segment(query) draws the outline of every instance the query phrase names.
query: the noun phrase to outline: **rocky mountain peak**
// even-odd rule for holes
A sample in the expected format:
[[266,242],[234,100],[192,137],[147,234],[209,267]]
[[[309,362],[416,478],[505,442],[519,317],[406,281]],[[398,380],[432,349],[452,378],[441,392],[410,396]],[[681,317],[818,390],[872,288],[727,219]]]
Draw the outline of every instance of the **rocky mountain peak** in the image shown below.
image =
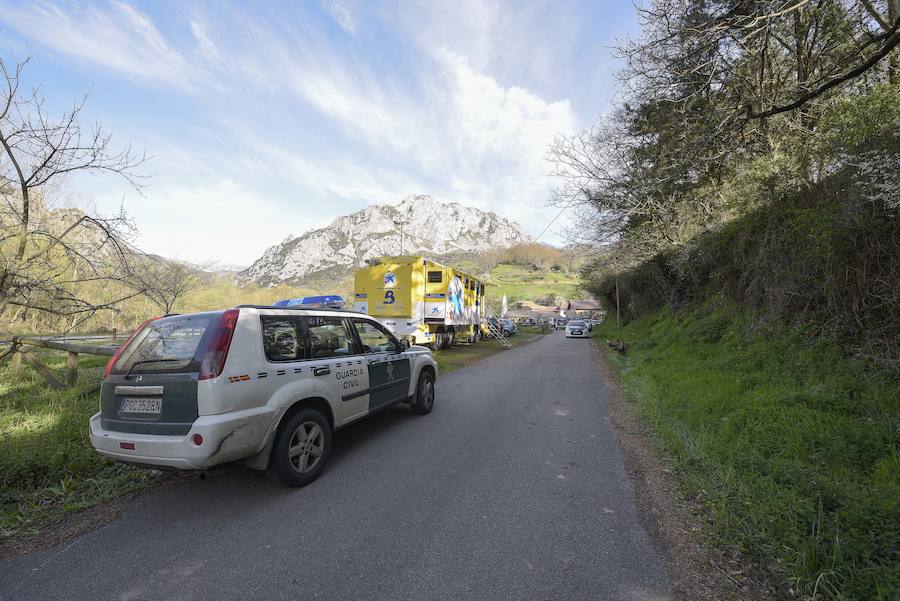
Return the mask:
[[493,213],[455,203],[443,202],[426,195],[409,195],[396,205],[372,205],[352,214],[338,217],[325,228],[309,231],[296,238],[289,238],[271,247],[249,268],[237,275],[239,281],[271,284],[296,281],[318,272],[338,268],[351,269],[363,264],[364,260],[383,255],[401,254],[400,230],[402,226],[404,254],[442,255],[452,253],[474,253],[530,241],[531,237],[518,225]]

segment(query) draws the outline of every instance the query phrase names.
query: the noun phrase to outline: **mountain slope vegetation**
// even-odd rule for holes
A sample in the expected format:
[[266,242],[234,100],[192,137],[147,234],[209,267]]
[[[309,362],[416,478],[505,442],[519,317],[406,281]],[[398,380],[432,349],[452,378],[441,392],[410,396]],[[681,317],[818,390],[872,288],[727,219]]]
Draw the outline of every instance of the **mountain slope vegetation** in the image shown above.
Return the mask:
[[767,575],[774,597],[806,599],[895,599],[900,595],[900,536],[896,523],[898,425],[896,389],[900,389],[900,54],[900,6],[894,0],[823,0],[750,3],[649,0],[641,5],[641,33],[620,45],[622,101],[590,130],[561,137],[550,152],[561,181],[555,200],[583,218],[576,231],[599,252],[583,270],[584,286],[627,324],[620,330],[607,323],[603,336],[626,339],[628,354],[619,366],[634,398],[667,455],[675,456],[681,483],[709,519],[711,538],[746,553],[754,573]]

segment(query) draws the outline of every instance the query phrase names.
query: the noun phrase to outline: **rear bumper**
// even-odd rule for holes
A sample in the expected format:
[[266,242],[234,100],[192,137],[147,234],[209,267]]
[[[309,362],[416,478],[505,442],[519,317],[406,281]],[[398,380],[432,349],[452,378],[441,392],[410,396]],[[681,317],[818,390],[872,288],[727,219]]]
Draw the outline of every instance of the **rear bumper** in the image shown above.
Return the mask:
[[[255,455],[263,445],[268,427],[275,415],[267,407],[218,415],[199,417],[186,435],[158,435],[136,434],[107,430],[102,427],[99,413],[91,417],[90,424],[90,439],[92,445],[99,454],[125,462],[144,465],[150,467],[165,467],[186,470],[203,469]],[[204,438],[200,446],[193,444],[194,434],[199,434]],[[133,448],[123,448],[123,443],[127,446]]]

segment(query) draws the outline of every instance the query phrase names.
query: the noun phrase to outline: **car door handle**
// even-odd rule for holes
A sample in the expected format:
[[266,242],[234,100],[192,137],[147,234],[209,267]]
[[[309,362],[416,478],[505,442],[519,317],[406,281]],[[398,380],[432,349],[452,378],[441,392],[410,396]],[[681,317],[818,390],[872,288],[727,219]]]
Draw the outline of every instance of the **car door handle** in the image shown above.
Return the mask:
[[318,376],[327,375],[331,373],[330,367],[318,367],[320,368],[315,368],[313,371],[314,376]]

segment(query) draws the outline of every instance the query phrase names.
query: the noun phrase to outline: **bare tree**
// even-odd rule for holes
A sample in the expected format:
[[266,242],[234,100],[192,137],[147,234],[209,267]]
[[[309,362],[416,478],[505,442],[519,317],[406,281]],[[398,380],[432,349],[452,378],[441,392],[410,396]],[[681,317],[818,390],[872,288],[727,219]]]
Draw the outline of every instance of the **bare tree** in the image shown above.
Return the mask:
[[179,262],[155,257],[145,257],[140,260],[140,265],[132,268],[132,279],[135,289],[139,290],[165,314],[171,314],[176,304],[186,294],[201,284],[193,269]]
[[122,281],[130,250],[127,241],[131,226],[123,212],[110,218],[76,211],[50,211],[43,191],[67,175],[87,172],[112,174],[122,177],[138,191],[141,183],[134,170],[147,159],[146,154],[136,154],[130,146],[117,151],[99,122],[88,128],[81,126],[80,119],[87,97],[82,97],[58,117],[51,116],[39,89],[26,89],[22,76],[30,59],[10,62],[0,58],[0,216],[0,316],[8,311],[41,312],[65,318],[73,325],[136,294],[132,289],[117,297],[107,282]]

